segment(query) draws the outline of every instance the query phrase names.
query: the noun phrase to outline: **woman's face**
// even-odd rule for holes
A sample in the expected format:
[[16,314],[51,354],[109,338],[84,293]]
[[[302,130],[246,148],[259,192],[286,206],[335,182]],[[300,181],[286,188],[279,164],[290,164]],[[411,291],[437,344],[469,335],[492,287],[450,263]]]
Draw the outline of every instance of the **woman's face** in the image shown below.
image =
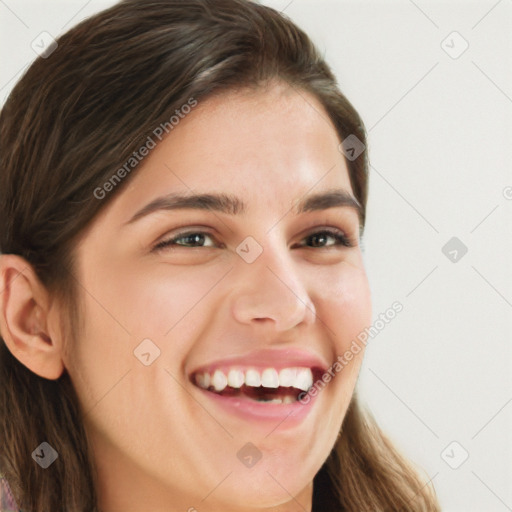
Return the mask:
[[[345,160],[338,148],[340,142],[325,110],[312,95],[275,83],[270,89],[228,93],[200,102],[147,157],[126,188],[105,208],[86,231],[77,248],[76,278],[81,282],[84,328],[64,361],[83,407],[100,479],[100,502],[106,512],[139,510],[176,511],[308,510],[311,505],[312,481],[334,445],[355,386],[363,349],[340,371],[309,400],[297,401],[298,393],[324,374],[371,321],[370,292],[358,242],[359,222]],[[206,194],[216,199],[178,200]],[[320,195],[339,191],[320,201]],[[344,236],[355,245],[343,245]]]

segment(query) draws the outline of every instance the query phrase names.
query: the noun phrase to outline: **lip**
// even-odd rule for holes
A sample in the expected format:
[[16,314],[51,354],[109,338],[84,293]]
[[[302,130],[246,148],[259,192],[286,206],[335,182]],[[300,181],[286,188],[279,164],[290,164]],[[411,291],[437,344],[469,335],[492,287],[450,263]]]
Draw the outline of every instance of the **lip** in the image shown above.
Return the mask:
[[251,423],[251,425],[261,424],[284,430],[297,426],[308,416],[316,402],[318,395],[311,397],[307,404],[304,404],[299,401],[289,404],[276,404],[260,402],[232,397],[227,397],[199,388],[197,388],[203,395],[209,399],[219,408],[229,414]]
[[277,425],[280,430],[286,430],[302,423],[311,412],[319,395],[313,396],[309,395],[309,401],[305,403],[299,401],[289,404],[280,404],[260,402],[238,397],[223,396],[201,388],[194,383],[194,374],[202,372],[213,372],[217,369],[233,367],[264,369],[270,367],[278,370],[290,367],[305,367],[313,369],[314,383],[320,373],[326,371],[328,364],[320,357],[307,351],[294,349],[270,349],[250,352],[241,356],[220,359],[198,367],[189,373],[189,378],[195,388],[213,404],[224,412],[251,423],[251,425],[260,424],[268,427]]

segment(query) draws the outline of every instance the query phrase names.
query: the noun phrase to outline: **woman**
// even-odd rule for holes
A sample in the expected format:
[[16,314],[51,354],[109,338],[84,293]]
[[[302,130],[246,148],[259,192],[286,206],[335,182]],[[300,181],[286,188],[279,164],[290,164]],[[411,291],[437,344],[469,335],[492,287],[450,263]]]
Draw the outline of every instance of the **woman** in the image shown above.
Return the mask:
[[[5,228],[1,231],[0,400],[0,467],[22,511],[283,511],[439,511],[435,494],[359,406],[355,386],[365,348],[353,343],[371,321],[371,300],[359,242],[364,226],[367,195],[367,157],[364,125],[306,35],[277,11],[245,0],[142,1],[127,0],[85,21],[62,36],[52,53],[36,61],[13,90],[1,113],[0,209]],[[343,365],[335,363],[348,351],[353,355]]]

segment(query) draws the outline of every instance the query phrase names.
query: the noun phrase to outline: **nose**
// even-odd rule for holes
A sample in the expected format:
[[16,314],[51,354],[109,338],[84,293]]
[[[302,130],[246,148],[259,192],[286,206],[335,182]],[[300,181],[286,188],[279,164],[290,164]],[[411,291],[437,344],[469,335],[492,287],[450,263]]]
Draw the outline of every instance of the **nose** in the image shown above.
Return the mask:
[[258,258],[253,263],[248,263],[241,259],[238,263],[238,268],[235,276],[236,282],[232,310],[233,315],[238,322],[245,324],[267,324],[277,331],[285,331],[301,324],[312,324],[316,316],[315,307],[305,286],[305,274],[292,259],[287,247],[271,247],[267,244]]

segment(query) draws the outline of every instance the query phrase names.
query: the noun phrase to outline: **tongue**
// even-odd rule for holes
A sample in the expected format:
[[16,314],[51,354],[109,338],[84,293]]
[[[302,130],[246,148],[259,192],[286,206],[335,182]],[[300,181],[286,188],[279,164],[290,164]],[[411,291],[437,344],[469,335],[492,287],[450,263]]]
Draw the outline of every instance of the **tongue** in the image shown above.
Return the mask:
[[299,390],[295,388],[291,387],[268,388],[264,387],[253,387],[244,385],[238,389],[227,386],[223,391],[218,393],[222,396],[231,397],[237,397],[260,401],[269,401],[276,398],[292,397],[295,401],[298,398]]

